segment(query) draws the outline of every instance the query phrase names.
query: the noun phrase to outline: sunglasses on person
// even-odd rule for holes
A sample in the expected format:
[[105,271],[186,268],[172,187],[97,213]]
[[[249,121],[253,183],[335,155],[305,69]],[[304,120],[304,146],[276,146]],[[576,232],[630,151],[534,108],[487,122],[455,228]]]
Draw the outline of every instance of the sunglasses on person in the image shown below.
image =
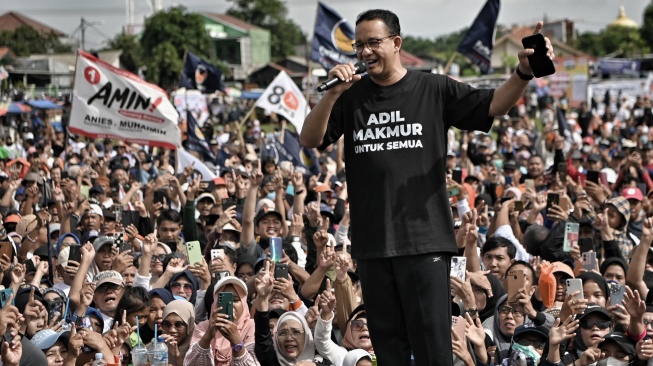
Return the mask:
[[122,286],[114,284],[104,284],[98,287],[97,287],[95,291],[99,293],[105,293],[110,291],[114,292],[119,290]]
[[499,313],[503,315],[507,315],[510,313],[512,313],[514,317],[523,317],[524,315],[522,312],[516,309],[509,306],[504,306],[506,305],[499,307]]
[[597,320],[593,321],[587,320],[581,320],[579,323],[580,327],[587,330],[591,330],[594,326],[595,325],[600,329],[606,329],[610,327],[611,323],[610,321],[606,320]]
[[355,319],[357,320],[352,320],[350,326],[352,331],[362,331],[367,328],[367,321],[360,319]]
[[192,292],[193,288],[193,285],[190,283],[183,283],[175,281],[170,284],[171,289],[177,291],[183,287],[183,290],[186,292]]
[[528,338],[521,338],[515,341],[517,343],[525,347],[532,346],[537,349],[544,349],[546,342],[544,341],[536,340]]
[[162,263],[164,260],[166,256],[165,254],[162,254],[158,255],[152,255],[152,262],[158,261]]
[[187,325],[182,321],[178,321],[173,323],[169,321],[165,320],[161,323],[161,327],[166,331],[173,327],[179,331],[183,330]]

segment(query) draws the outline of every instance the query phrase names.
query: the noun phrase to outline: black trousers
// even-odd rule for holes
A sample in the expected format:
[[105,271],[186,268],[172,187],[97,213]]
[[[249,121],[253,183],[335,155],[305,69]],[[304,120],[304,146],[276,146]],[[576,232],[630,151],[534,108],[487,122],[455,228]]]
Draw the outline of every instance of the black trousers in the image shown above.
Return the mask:
[[379,366],[407,366],[411,364],[411,352],[417,366],[436,365],[452,365],[450,273],[451,254],[432,253],[426,254],[388,258],[358,260],[358,272],[360,277],[365,308],[371,339]]

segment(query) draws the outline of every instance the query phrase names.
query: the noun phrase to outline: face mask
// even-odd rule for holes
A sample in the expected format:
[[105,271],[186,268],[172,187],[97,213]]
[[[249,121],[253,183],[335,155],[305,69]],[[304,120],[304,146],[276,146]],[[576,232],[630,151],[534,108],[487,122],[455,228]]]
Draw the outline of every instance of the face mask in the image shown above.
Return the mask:
[[269,199],[274,201],[274,200],[276,196],[276,192],[270,192],[272,193],[268,193],[266,197]]
[[587,154],[591,152],[592,148],[592,146],[590,145],[583,145],[582,149],[583,153],[586,153]]
[[489,229],[490,228],[484,227],[480,227],[479,225],[478,229],[478,233],[482,235],[486,235]]
[[609,358],[598,361],[597,366],[626,366],[630,363],[626,361],[621,361],[616,359],[612,357],[609,357]]
[[531,346],[523,346],[517,343],[513,343],[511,347],[511,355],[509,360],[511,365],[537,365],[541,357],[539,353]]
[[493,161],[494,164],[497,169],[503,169],[503,160],[498,159]]
[[528,172],[526,167],[521,166],[520,168],[520,172],[524,175],[528,175]]

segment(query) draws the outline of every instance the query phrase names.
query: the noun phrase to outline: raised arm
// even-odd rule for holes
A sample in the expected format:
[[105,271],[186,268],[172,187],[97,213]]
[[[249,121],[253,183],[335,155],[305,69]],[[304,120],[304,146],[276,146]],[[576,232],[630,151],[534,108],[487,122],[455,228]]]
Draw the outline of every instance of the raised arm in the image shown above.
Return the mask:
[[249,249],[249,245],[254,238],[254,218],[256,214],[255,209],[257,200],[258,190],[263,178],[263,175],[260,169],[259,169],[252,172],[250,179],[251,180],[245,203],[243,207],[241,235],[240,242],[243,247]]
[[647,252],[648,254],[653,238],[653,218],[648,218],[643,222],[642,231],[642,236],[639,245],[636,246],[632,254],[632,259],[631,259],[626,277],[627,284],[632,288],[637,290],[643,298],[647,298],[648,288],[644,282],[643,277],[645,272],[646,266]]

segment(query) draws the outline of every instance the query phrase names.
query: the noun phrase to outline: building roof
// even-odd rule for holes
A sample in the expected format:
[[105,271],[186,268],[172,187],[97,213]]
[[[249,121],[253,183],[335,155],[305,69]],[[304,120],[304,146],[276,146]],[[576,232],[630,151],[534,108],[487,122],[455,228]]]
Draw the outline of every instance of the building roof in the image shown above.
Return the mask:
[[45,33],[52,33],[58,37],[66,36],[66,34],[60,31],[42,23],[28,17],[20,13],[14,11],[10,11],[0,15],[0,30],[7,31],[13,31],[18,28],[25,26],[32,28],[40,32]]
[[18,57],[11,51],[9,47],[0,47],[0,63],[6,65],[18,66],[20,65],[20,61]]
[[633,20],[627,17],[625,11],[625,9],[623,5],[621,5],[619,10],[619,14],[617,18],[608,25],[612,26],[616,26],[630,28],[638,28],[638,23]]
[[231,27],[240,29],[244,31],[255,30],[264,30],[259,27],[246,22],[240,19],[226,14],[214,13],[204,13],[204,15],[220,23],[231,26]]
[[[522,47],[521,39],[525,37],[533,34],[533,30],[536,26],[516,26],[507,34],[495,41],[495,46],[504,42],[509,41],[521,47]],[[563,42],[551,37],[549,37],[554,50],[560,50],[569,55],[574,56],[587,56],[587,54],[570,46]]]
[[428,63],[420,58],[402,49],[400,53],[400,58],[401,62],[404,66],[417,67],[421,67],[428,66]]

